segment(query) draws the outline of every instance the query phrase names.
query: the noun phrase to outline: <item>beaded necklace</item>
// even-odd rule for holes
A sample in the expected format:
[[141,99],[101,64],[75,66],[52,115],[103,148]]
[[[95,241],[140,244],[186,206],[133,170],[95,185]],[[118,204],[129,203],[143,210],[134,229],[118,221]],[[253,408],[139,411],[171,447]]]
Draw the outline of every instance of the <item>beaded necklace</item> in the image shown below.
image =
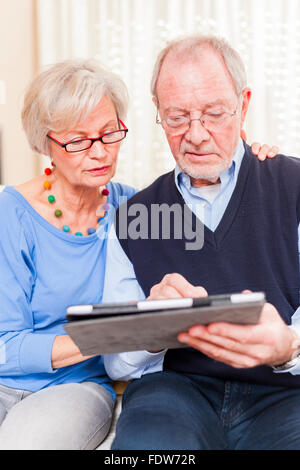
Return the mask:
[[[98,209],[96,213],[97,219],[97,223],[100,224],[110,206],[106,203],[101,206],[102,210],[104,210],[104,215],[98,217]],[[49,191],[52,185],[50,181],[46,179],[43,184],[44,190]],[[109,190],[105,187],[100,187],[99,192],[104,196],[109,196]],[[63,214],[62,210],[56,208],[54,212],[55,217],[60,218]],[[50,194],[48,197],[48,202],[53,205],[56,201],[56,200],[54,195]],[[62,226],[62,230],[67,233],[71,232],[70,226],[65,224]],[[46,176],[50,176],[52,174],[52,170],[49,168],[45,168],[44,172]],[[90,227],[87,229],[88,235],[95,233],[96,231],[94,227]],[[83,236],[83,233],[78,231],[79,232],[75,232],[75,236]]]

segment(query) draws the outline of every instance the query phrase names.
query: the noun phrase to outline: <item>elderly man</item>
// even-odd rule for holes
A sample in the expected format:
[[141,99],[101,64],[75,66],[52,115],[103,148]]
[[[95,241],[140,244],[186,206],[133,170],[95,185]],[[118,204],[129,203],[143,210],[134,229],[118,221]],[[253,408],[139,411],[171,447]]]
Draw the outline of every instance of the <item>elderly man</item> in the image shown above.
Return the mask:
[[[300,218],[300,159],[280,156],[262,163],[252,157],[251,149],[239,138],[251,97],[242,62],[237,53],[225,42],[216,38],[193,37],[174,42],[161,53],[156,64],[152,84],[153,98],[158,110],[157,120],[161,123],[177,165],[175,171],[162,176],[150,186],[133,197],[128,203],[128,215],[134,203],[144,204],[149,211],[153,204],[192,204],[194,224],[200,217],[204,225],[204,242],[199,249],[187,249],[185,236],[166,240],[161,237],[122,237],[123,227],[116,223],[116,238],[110,240],[107,267],[115,274],[106,276],[111,281],[105,286],[104,301],[110,301],[187,297],[243,291],[265,291],[267,299],[258,325],[235,325],[223,323],[195,327],[179,335],[179,340],[189,347],[157,352],[140,351],[106,356],[105,363],[108,373],[114,378],[135,379],[126,390],[113,449],[300,449],[300,367],[298,363],[300,322],[297,310],[299,306],[299,263],[298,230]],[[110,293],[117,292],[114,299]]]

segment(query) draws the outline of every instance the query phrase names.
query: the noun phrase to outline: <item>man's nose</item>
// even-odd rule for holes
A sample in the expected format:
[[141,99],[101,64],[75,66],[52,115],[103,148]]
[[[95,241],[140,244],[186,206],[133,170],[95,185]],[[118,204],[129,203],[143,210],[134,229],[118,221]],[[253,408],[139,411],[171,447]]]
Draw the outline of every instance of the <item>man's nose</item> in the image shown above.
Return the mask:
[[200,144],[204,141],[206,141],[210,139],[210,134],[207,130],[203,125],[200,119],[200,118],[196,119],[191,119],[189,128],[185,135],[185,139],[195,145],[199,145]]
[[95,140],[89,150],[89,156],[93,158],[102,157],[104,157],[106,154],[105,144],[104,144],[99,140]]

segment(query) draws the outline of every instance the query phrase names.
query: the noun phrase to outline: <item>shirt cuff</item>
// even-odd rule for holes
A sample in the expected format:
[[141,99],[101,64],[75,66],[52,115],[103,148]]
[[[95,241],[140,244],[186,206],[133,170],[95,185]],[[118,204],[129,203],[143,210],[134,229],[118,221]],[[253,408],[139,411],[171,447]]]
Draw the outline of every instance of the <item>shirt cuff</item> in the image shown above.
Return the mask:
[[144,374],[161,371],[163,367],[164,356],[167,350],[163,350],[157,353],[151,353],[147,351],[137,351],[109,354],[102,355],[103,360],[107,373],[112,380],[122,380],[126,381],[139,378]]
[[[292,375],[296,375],[300,374],[300,358],[299,358],[296,364],[287,369],[283,370],[274,370],[273,368],[273,372],[278,374],[291,373]],[[289,329],[290,328],[296,332],[300,339],[300,325],[298,321],[296,324],[289,325]]]
[[290,328],[295,331],[299,338],[300,338],[300,325],[298,321],[297,323],[296,323],[289,325],[289,329]]
[[123,353],[120,353],[120,356],[124,362],[125,362],[129,365],[137,367],[146,366],[163,357],[164,357],[165,353],[166,353],[167,349],[162,350],[156,353],[152,353],[148,351],[142,350],[144,351],[135,351]]
[[24,337],[22,342],[20,346],[19,355],[19,360],[21,369],[23,370],[25,374],[38,373],[54,373],[57,371],[52,369],[52,365],[51,356],[53,343],[56,335],[51,334],[47,334],[28,333]]

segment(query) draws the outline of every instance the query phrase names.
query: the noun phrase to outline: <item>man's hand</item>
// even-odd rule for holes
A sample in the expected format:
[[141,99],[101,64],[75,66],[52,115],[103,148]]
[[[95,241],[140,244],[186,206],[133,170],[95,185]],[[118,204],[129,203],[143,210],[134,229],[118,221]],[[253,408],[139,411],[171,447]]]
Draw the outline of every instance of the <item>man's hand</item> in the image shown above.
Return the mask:
[[194,286],[187,281],[183,276],[177,273],[174,273],[165,275],[161,282],[155,285],[151,288],[150,295],[146,300],[171,299],[185,297],[205,297],[208,295],[206,290],[200,286]]
[[180,333],[178,337],[179,341],[200,351],[215,360],[223,362],[235,368],[250,368],[262,365],[275,366],[289,361],[300,345],[299,339],[295,332],[286,325],[275,308],[272,304],[266,303],[263,308],[258,325],[238,325],[226,323],[213,323],[207,326],[199,325],[190,328],[189,333]]
[[[183,276],[177,273],[170,274],[165,275],[161,282],[155,285],[151,288],[150,295],[146,300],[154,300],[175,298],[190,297],[207,297],[207,291],[202,287],[198,286],[194,286],[187,281]],[[148,352],[154,353],[159,352],[152,350]]]
[[[252,153],[257,156],[259,160],[263,161],[267,158],[274,158],[279,152],[279,148],[276,146],[270,146],[266,144],[262,145],[259,143],[255,142],[251,144]],[[247,140],[245,131],[242,128],[241,133],[241,137],[246,143],[246,139]]]

